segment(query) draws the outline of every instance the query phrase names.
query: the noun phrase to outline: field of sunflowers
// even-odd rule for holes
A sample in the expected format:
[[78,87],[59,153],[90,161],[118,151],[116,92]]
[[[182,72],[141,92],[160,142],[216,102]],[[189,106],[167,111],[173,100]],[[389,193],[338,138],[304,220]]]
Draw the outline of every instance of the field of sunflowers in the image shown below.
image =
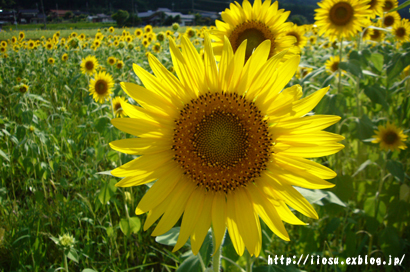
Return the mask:
[[253,4],[246,1],[229,5],[212,27],[181,27],[176,23],[170,27],[110,28],[71,32],[56,31],[51,34],[6,31],[0,44],[0,271],[233,271],[410,271],[410,157],[408,136],[410,132],[410,22],[396,11],[410,6],[410,0],[399,6],[397,0],[324,0],[318,3],[314,24],[298,26],[288,22],[289,12],[278,8],[278,2],[255,0]]

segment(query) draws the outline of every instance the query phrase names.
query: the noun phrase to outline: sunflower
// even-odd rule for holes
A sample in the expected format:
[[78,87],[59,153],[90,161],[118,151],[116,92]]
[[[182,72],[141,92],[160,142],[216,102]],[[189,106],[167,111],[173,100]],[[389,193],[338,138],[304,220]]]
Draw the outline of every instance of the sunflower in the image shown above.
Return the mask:
[[0,48],[0,53],[4,53],[7,52],[7,48],[2,46]]
[[374,28],[371,31],[373,32],[370,35],[370,40],[377,42],[383,41],[383,40],[385,36],[385,32],[379,29],[380,28],[382,27],[381,25],[381,21],[378,21],[375,26],[379,28]]
[[375,138],[372,142],[373,143],[380,143],[380,147],[381,149],[390,150],[392,151],[401,149],[403,150],[407,148],[406,144],[404,143],[406,140],[408,136],[404,134],[402,129],[400,129],[393,124],[390,124],[388,121],[386,127],[381,126],[378,126],[378,130],[373,132],[377,133],[372,137]]
[[117,61],[115,57],[111,56],[109,58],[108,56],[107,63],[112,66],[113,65],[117,62],[115,61]]
[[117,60],[116,64],[116,68],[118,69],[122,69],[124,66],[124,62],[120,60]]
[[410,41],[410,23],[408,19],[402,19],[400,22],[393,27],[393,31],[392,32],[397,40],[403,42]]
[[398,7],[398,1],[396,0],[385,0],[384,3],[383,7],[383,11],[386,12],[390,11],[390,10],[395,8]]
[[399,24],[401,19],[399,13],[397,12],[391,12],[387,14],[386,13],[383,19],[383,27],[394,27],[395,25]]
[[302,26],[293,25],[285,30],[285,35],[292,36],[296,38],[296,42],[294,45],[299,47],[301,50],[305,46],[307,42],[307,38],[305,36],[305,28],[306,27]]
[[165,40],[165,36],[164,32],[160,31],[162,32],[159,32],[156,36],[157,40],[161,42],[163,42]]
[[336,57],[331,57],[327,60],[325,64],[326,70],[327,72],[331,74],[339,70],[340,57],[338,56],[334,56]]
[[242,6],[236,2],[230,5],[230,9],[226,9],[221,15],[224,22],[216,20],[217,29],[211,32],[215,41],[214,46],[214,51],[217,56],[221,55],[224,42],[224,36],[227,36],[235,53],[242,42],[247,39],[247,44],[245,58],[247,60],[255,49],[265,40],[271,40],[271,49],[269,55],[271,57],[279,52],[286,49],[288,52],[287,56],[298,53],[298,47],[293,46],[296,41],[293,36],[286,36],[284,32],[292,23],[285,23],[290,13],[289,11],[278,10],[278,3],[277,1],[270,5],[270,1],[265,1],[262,6],[261,0],[255,0],[253,8],[248,0],[244,0]]
[[147,33],[152,33],[152,26],[150,25],[146,25],[144,28],[144,32]]
[[13,44],[17,42],[17,37],[13,36],[11,39],[11,41]]
[[171,29],[172,27],[172,30],[176,31],[174,32],[178,31],[179,27],[180,29],[180,25],[179,24],[175,22],[174,24],[173,22]]
[[79,35],[75,32],[72,32],[70,35],[71,38],[74,38],[78,36]]
[[156,53],[159,53],[161,51],[161,47],[160,43],[156,43],[152,46],[152,50]]
[[29,49],[33,49],[36,45],[36,43],[34,41],[30,39],[27,44],[27,45]]
[[110,97],[111,92],[114,86],[114,82],[112,76],[109,74],[105,72],[99,72],[95,74],[95,76],[90,81],[89,90],[95,101],[101,103],[101,104]]
[[142,43],[145,48],[147,48],[150,44],[149,40],[147,39],[143,39]]
[[124,110],[123,110],[121,105],[125,103],[127,103],[123,97],[116,96],[112,101],[112,104],[113,110],[115,114],[116,117],[123,117],[128,116]]
[[167,29],[165,33],[167,37],[172,37],[173,39],[173,32],[169,30],[168,31]]
[[27,92],[28,92],[29,88],[29,86],[23,83],[21,83],[18,87],[19,92],[23,94]]
[[111,171],[112,176],[124,177],[116,186],[126,187],[140,185],[157,180],[140,201],[136,211],[137,215],[149,212],[144,226],[145,230],[161,217],[152,235],[156,236],[166,233],[183,216],[178,241],[173,251],[180,249],[190,236],[193,254],[197,254],[211,225],[214,231],[215,251],[221,244],[226,226],[237,253],[242,256],[246,247],[251,255],[259,256],[261,248],[260,217],[276,235],[285,240],[290,240],[281,220],[293,224],[304,224],[288,209],[288,204],[308,217],[318,218],[316,211],[293,186],[322,189],[335,186],[324,180],[334,178],[337,173],[304,157],[326,156],[338,152],[344,146],[337,143],[344,137],[321,130],[341,120],[338,116],[320,115],[306,116],[327,92],[329,88],[324,88],[301,100],[302,88],[298,85],[282,90],[293,76],[298,67],[300,56],[294,56],[282,62],[285,51],[268,59],[271,47],[270,40],[262,42],[245,64],[246,41],[234,52],[227,37],[224,41],[221,60],[217,65],[208,33],[205,37],[205,62],[201,61],[198,52],[186,36],[181,37],[182,53],[173,40],[169,40],[171,54],[177,77],[168,71],[153,55],[149,54],[149,63],[156,77],[136,64],[133,69],[146,88],[130,83],[121,83],[122,89],[143,107],[133,107],[125,103],[121,106],[131,118],[119,118],[110,120],[118,129],[139,137],[111,142],[110,146],[114,149],[128,154],[143,155]]
[[188,38],[192,38],[196,36],[196,31],[193,29],[189,27],[189,28],[186,29],[185,34]]
[[315,24],[320,28],[319,35],[324,34],[332,40],[344,38],[349,38],[361,31],[363,26],[367,24],[372,13],[368,8],[366,1],[352,0],[321,0],[323,1],[318,3],[320,8],[315,10]]
[[370,2],[366,3],[369,5],[369,9],[371,12],[371,18],[375,18],[377,16],[382,16],[383,14],[383,6],[385,1],[383,0],[370,0]]
[[99,67],[99,64],[95,56],[90,56],[92,55],[88,56],[84,59],[82,59],[81,66],[81,70],[83,74],[86,74],[91,75],[95,73],[97,68]]
[[25,38],[25,33],[23,32],[19,32],[19,39],[22,40]]
[[132,36],[128,35],[128,37],[127,35],[125,39],[126,41],[126,42],[130,43],[130,42],[134,41],[133,40]]
[[1,41],[0,46],[5,47],[7,47],[7,42],[5,41]]
[[108,30],[111,34],[112,33],[115,31],[114,27],[111,26]]
[[143,34],[143,33],[142,29],[138,28],[137,28],[134,33],[136,37],[137,36],[139,39]]
[[54,44],[52,42],[48,42],[45,44],[45,48],[48,50],[52,50],[54,48]]
[[47,62],[51,65],[53,65],[55,63],[55,59],[51,57],[47,59],[49,60]]
[[78,37],[78,39],[82,41],[83,40],[85,40],[86,36],[84,33],[81,33]]
[[68,54],[66,53],[62,55],[61,60],[64,61],[64,62],[68,60]]

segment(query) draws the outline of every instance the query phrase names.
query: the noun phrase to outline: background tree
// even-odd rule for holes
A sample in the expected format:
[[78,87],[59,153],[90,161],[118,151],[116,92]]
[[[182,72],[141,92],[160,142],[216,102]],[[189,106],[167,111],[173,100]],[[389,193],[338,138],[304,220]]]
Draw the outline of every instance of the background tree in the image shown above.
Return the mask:
[[128,11],[123,10],[119,10],[111,16],[113,20],[115,20],[116,21],[118,26],[120,27],[124,26],[124,25],[126,21],[129,17],[129,15]]

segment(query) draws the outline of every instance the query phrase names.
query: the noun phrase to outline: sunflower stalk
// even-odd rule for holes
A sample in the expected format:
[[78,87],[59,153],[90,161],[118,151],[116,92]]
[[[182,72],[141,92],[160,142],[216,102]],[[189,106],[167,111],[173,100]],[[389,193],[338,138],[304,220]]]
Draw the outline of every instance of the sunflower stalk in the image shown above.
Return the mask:
[[[212,266],[213,272],[219,272],[220,270],[220,261],[222,256],[221,255],[223,240],[222,241],[215,253],[212,257]],[[216,244],[214,232],[214,230],[212,227],[212,238],[213,246],[215,247]]]
[[[342,89],[341,83],[341,79],[342,71],[339,67],[338,76],[338,94],[340,94]],[[342,52],[343,38],[340,39],[339,54],[339,60],[341,63],[342,59]]]

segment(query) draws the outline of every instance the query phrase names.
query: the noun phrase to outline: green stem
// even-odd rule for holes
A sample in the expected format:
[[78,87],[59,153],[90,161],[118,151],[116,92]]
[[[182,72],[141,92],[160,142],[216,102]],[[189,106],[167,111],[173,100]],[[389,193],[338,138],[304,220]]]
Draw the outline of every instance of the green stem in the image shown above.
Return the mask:
[[[342,87],[341,84],[341,77],[342,71],[339,67],[339,71],[338,75],[339,79],[338,86],[338,94],[342,93],[341,92]],[[342,50],[343,38],[341,38],[339,48],[339,64],[342,60]]]
[[[213,272],[219,272],[220,270],[221,262],[220,264],[223,240],[222,241],[215,253],[212,257],[212,266]],[[214,230],[212,227],[212,236],[213,246],[215,247],[216,244],[214,232]]]
[[248,251],[246,249],[245,253],[246,259],[246,272],[252,272],[252,260],[250,255]]
[[67,255],[65,251],[64,252],[64,267],[66,272],[68,272],[68,268]]

